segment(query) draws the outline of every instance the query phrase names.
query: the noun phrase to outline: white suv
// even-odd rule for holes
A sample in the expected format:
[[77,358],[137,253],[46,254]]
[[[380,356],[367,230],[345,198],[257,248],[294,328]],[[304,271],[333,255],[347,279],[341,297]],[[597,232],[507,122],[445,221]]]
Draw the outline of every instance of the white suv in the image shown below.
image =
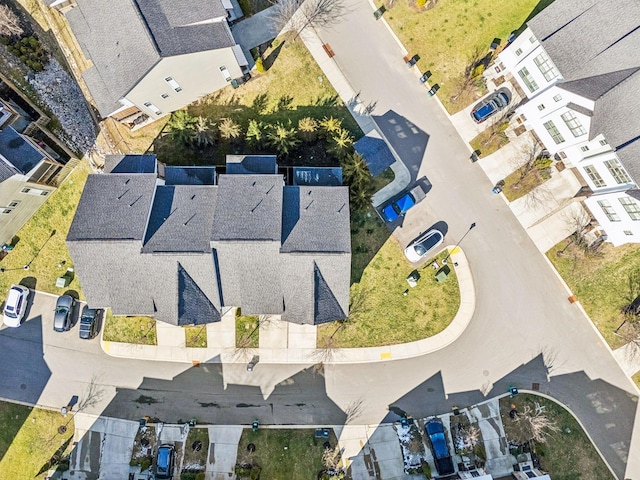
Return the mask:
[[9,327],[19,327],[26,311],[30,292],[28,288],[21,285],[12,285],[10,289],[5,303],[3,321],[4,324]]

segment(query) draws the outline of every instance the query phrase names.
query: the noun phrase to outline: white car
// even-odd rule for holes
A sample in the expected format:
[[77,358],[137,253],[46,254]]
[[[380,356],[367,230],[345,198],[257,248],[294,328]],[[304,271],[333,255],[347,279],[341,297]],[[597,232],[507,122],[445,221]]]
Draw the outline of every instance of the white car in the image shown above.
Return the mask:
[[3,323],[9,327],[19,327],[26,311],[30,292],[28,288],[21,285],[12,285],[8,294],[3,312]]
[[414,263],[419,261],[439,245],[443,242],[443,235],[438,229],[431,229],[411,243],[404,251],[405,255],[409,261]]

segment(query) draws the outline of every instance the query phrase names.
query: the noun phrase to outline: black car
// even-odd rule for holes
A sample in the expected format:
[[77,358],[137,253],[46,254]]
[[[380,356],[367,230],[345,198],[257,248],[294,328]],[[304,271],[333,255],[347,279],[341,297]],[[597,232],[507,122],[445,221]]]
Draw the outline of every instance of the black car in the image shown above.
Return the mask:
[[92,339],[100,332],[100,323],[103,311],[99,309],[93,309],[86,306],[82,309],[82,314],[80,319],[79,336],[82,339]]
[[155,478],[159,480],[162,479],[171,479],[173,475],[175,449],[173,445],[169,444],[163,444],[158,449],[156,460],[156,473]]
[[429,441],[435,464],[438,474],[443,476],[453,474],[455,471],[454,465],[450,454],[444,428],[442,421],[437,418],[433,418],[426,423],[425,428]]

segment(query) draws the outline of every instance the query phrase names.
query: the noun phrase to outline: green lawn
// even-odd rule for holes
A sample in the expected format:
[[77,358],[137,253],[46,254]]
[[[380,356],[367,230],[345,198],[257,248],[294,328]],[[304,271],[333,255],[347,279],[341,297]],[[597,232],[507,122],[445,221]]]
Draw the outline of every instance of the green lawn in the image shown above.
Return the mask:
[[[59,413],[0,401],[0,479],[23,480],[44,479],[47,463],[58,451],[61,455],[67,453],[74,429],[73,417],[69,415],[65,418]],[[57,428],[65,424],[67,428],[65,433],[59,434]]]
[[[209,444],[209,436],[207,427],[190,428],[184,450],[183,469],[196,470],[204,470],[206,466]],[[193,448],[195,442],[201,442],[201,446],[199,450]]]
[[236,316],[236,348],[259,348],[259,331],[258,324],[260,319],[256,316]]
[[[595,254],[585,255],[583,251],[571,244],[562,241],[547,252],[547,256],[578,299],[583,307],[598,329],[612,348],[621,347],[625,342],[613,332],[622,322],[621,308],[629,302],[625,299],[629,294],[629,277],[640,270],[640,245],[632,244],[617,247],[604,243]],[[561,255],[556,254],[560,251]]]
[[[455,98],[460,92],[460,85],[465,69],[477,50],[482,57],[489,52],[489,47],[494,38],[500,38],[502,47],[511,32],[518,29],[532,13],[549,4],[553,0],[434,0],[435,8],[418,10],[413,1],[393,2],[392,8],[386,3],[388,9],[384,17],[411,55],[417,54],[420,58],[417,64],[421,71],[432,70],[431,84],[438,83],[441,87],[437,95],[450,113],[454,113],[464,108],[485,91],[481,88],[476,88]],[[386,0],[375,0],[376,7],[383,5]]]
[[[479,159],[485,157],[495,152],[508,143],[509,143],[509,139],[504,133],[504,127],[500,133],[500,131],[492,130],[491,126],[483,131],[469,142],[469,143],[473,150],[478,152]],[[492,127],[494,128],[500,128],[502,127]]]
[[549,179],[549,173],[535,168],[531,169],[523,175],[522,173],[522,167],[509,174],[504,180],[503,192],[509,202],[513,202],[515,200],[524,196]]
[[106,313],[104,325],[103,340],[108,341],[147,345],[157,345],[156,326],[156,322],[152,317],[138,316],[112,316],[110,308]]
[[[415,269],[406,259],[400,246],[392,236],[384,244],[366,267],[359,282],[352,284],[350,295],[350,319],[343,323],[332,323],[318,327],[318,348],[330,347],[362,347],[397,344],[418,340],[432,336],[444,330],[451,322],[458,310],[460,302],[459,288],[453,267],[447,279],[442,284],[435,281],[435,272],[429,260],[418,270],[421,276],[416,287],[410,288],[405,278]],[[446,256],[445,250],[436,257],[440,260]],[[407,296],[402,294],[408,290]]]
[[[82,161],[62,184],[24,226],[17,234],[19,240],[13,251],[0,262],[0,266],[8,270],[0,274],[0,302],[4,301],[6,293],[11,285],[21,283],[31,288],[59,295],[70,290],[77,292],[80,299],[85,298],[76,275],[67,288],[56,288],[55,283],[57,278],[73,265],[65,244],[65,240],[87,177],[92,170],[86,161]],[[20,268],[30,262],[30,269],[26,271]]]
[[188,347],[203,348],[207,348],[207,332],[206,325],[200,325],[194,326],[183,327],[185,336],[186,346]]
[[517,422],[510,418],[509,413],[512,403],[521,414],[527,406],[535,411],[535,402],[542,406],[547,417],[559,427],[559,432],[551,432],[545,443],[535,443],[535,451],[539,456],[542,469],[548,472],[553,480],[605,480],[614,478],[590,441],[576,420],[566,409],[554,402],[538,396],[526,394],[520,394],[513,398],[505,397],[500,400],[501,415],[507,437],[518,428]]
[[[323,468],[322,459],[324,439],[315,438],[313,429],[260,429],[255,432],[250,429],[244,429],[238,447],[237,464],[259,465],[261,472],[260,478],[271,480],[316,480],[318,474]],[[336,437],[331,429],[329,441],[332,447],[336,447],[337,442]],[[246,447],[251,443],[255,445],[255,452],[249,453]]]

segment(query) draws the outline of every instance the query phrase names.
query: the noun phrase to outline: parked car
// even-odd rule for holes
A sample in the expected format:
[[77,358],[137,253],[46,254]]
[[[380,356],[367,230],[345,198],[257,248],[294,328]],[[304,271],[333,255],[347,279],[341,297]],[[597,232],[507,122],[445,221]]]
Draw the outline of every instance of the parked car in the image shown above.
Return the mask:
[[79,323],[79,337],[82,339],[91,339],[95,337],[100,330],[100,322],[102,318],[103,310],[99,309],[94,309],[84,306]]
[[455,471],[454,465],[450,454],[448,445],[443,426],[442,421],[437,418],[433,418],[426,423],[425,428],[429,441],[431,450],[434,458],[434,462],[439,475],[443,476],[453,474]]
[[27,287],[20,285],[12,285],[9,290],[3,312],[3,323],[9,327],[19,327],[24,316],[28,305],[28,300],[30,292]]
[[478,123],[482,123],[489,117],[505,107],[510,103],[510,98],[506,91],[498,91],[488,96],[479,104],[476,107],[471,113],[472,118]]
[[431,229],[419,237],[407,246],[404,252],[407,259],[412,262],[417,262],[427,255],[443,242],[443,235],[438,229]]
[[382,215],[384,219],[389,222],[393,222],[403,215],[418,202],[425,198],[425,194],[421,186],[418,185],[408,192],[397,199],[389,203],[382,208]]
[[69,331],[71,325],[72,313],[77,301],[72,297],[68,295],[61,295],[56,302],[56,307],[54,313],[54,321],[53,325],[54,331],[59,332]]
[[173,475],[175,450],[173,445],[169,444],[163,444],[158,449],[156,460],[156,473],[155,478],[159,480],[171,479]]

